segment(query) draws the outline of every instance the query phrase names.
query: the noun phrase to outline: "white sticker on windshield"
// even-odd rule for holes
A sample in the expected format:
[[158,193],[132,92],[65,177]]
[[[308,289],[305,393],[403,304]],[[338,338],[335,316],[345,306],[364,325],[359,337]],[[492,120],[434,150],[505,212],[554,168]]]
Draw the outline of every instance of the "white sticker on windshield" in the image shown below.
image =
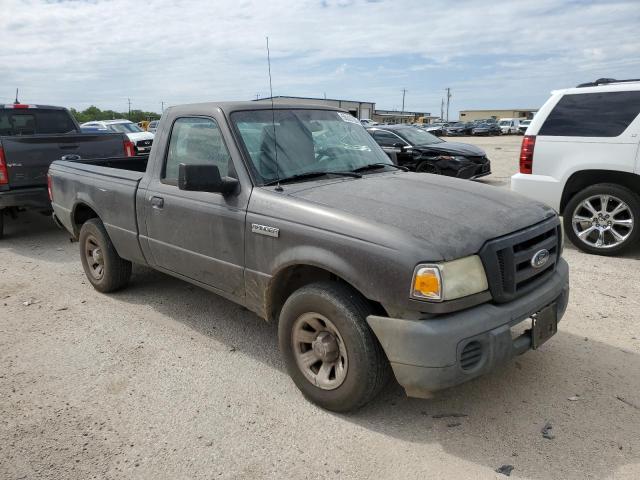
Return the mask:
[[349,114],[341,112],[336,112],[344,121],[353,123],[360,124],[360,122],[353,116]]

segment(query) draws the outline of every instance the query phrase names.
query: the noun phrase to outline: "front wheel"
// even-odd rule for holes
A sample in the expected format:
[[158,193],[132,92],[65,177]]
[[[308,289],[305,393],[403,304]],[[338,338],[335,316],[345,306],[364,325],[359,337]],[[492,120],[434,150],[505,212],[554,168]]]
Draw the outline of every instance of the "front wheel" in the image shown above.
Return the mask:
[[284,304],[279,321],[279,343],[289,374],[304,396],[317,405],[332,411],[345,412],[359,408],[375,397],[389,378],[390,367],[380,344],[366,322],[366,317],[371,311],[365,299],[347,286],[333,282],[320,282],[305,286],[293,293]]
[[119,256],[113,245],[103,224],[99,219],[93,218],[83,224],[80,231],[79,240],[81,261],[87,278],[96,290],[105,293],[112,292],[122,288],[127,284],[131,276],[132,264]]
[[441,174],[441,171],[439,167],[428,161],[421,161],[416,167],[416,172],[422,173]]
[[579,192],[570,200],[565,209],[563,218],[566,234],[574,245],[585,252],[601,255],[614,255],[624,252],[637,241],[640,235],[640,229],[637,224],[640,217],[640,198],[630,190],[623,186],[612,184],[596,184]]

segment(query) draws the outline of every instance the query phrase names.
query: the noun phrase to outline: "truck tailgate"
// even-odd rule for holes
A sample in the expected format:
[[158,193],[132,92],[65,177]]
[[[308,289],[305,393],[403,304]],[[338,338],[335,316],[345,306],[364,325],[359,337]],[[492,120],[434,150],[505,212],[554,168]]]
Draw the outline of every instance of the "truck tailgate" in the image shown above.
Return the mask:
[[8,173],[10,188],[18,188],[42,186],[47,184],[46,175],[50,164],[65,155],[72,154],[79,155],[83,158],[115,157],[123,154],[123,134],[64,134],[62,135],[37,135],[4,137],[0,138],[0,144],[4,150]]

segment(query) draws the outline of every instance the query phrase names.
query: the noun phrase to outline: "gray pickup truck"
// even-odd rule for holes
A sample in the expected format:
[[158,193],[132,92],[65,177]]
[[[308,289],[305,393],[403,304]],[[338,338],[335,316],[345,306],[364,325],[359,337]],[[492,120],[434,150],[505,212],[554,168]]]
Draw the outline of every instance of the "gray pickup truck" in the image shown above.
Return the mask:
[[565,312],[569,291],[568,265],[562,258],[562,230],[553,209],[495,187],[429,174],[408,172],[394,165],[356,119],[343,110],[312,106],[262,105],[253,102],[193,104],[166,110],[148,160],[143,158],[53,162],[50,171],[54,217],[80,244],[80,257],[88,279],[99,292],[111,292],[128,284],[132,263],[147,265],[223,296],[246,307],[267,320],[278,322],[280,348],[292,379],[307,398],[333,411],[348,411],[364,405],[376,395],[392,373],[410,396],[422,397],[482,375],[511,358],[541,345],[557,331],[557,324]]

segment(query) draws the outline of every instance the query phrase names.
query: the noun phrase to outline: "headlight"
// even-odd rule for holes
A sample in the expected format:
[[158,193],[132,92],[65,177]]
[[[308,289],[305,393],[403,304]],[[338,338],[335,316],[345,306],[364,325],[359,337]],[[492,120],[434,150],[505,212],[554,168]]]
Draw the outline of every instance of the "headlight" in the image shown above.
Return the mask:
[[477,255],[475,255],[451,261],[434,264],[420,264],[415,268],[411,288],[411,297],[418,300],[433,301],[437,302],[456,299],[484,291],[488,289],[488,284],[486,276],[481,260]]

